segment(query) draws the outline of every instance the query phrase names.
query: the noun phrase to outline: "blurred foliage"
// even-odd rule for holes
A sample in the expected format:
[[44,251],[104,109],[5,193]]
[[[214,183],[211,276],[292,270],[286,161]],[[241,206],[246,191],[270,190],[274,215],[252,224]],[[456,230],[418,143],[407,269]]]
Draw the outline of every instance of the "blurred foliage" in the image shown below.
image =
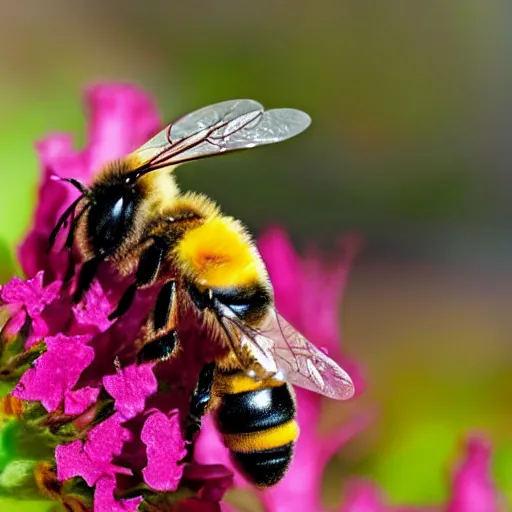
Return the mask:
[[234,97],[254,97],[269,106],[292,106],[306,110],[314,117],[311,129],[299,139],[272,147],[192,164],[177,173],[183,187],[203,191],[217,199],[226,211],[244,220],[257,232],[270,223],[283,222],[301,247],[316,239],[332,248],[334,239],[347,230],[361,231],[368,242],[355,278],[350,284],[344,317],[348,349],[369,368],[370,390],[355,407],[374,401],[381,404],[382,418],[366,437],[332,463],[338,474],[354,470],[377,479],[395,501],[436,501],[444,494],[444,476],[459,439],[472,426],[488,429],[497,447],[495,472],[504,489],[512,489],[512,443],[505,413],[510,395],[509,302],[509,263],[512,256],[510,193],[510,70],[509,54],[511,4],[500,0],[405,1],[307,0],[193,2],[77,1],[52,0],[30,6],[20,3],[0,6],[1,111],[0,278],[4,282],[15,270],[13,248],[28,225],[35,196],[38,165],[32,142],[55,130],[75,133],[77,148],[84,143],[85,125],[79,94],[85,85],[99,79],[126,80],[140,84],[155,96],[165,121],[205,104]]
[[0,499],[0,505],[2,512],[20,512],[21,509],[24,512],[59,512],[63,510],[54,503],[47,501],[25,501],[21,502],[18,500],[10,499]]

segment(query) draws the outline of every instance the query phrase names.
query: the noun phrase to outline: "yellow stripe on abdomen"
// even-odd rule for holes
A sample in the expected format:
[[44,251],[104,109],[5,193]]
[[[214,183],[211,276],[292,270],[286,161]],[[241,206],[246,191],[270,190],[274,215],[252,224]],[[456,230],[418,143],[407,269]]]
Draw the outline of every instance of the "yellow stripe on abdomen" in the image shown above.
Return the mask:
[[299,433],[299,427],[295,419],[284,424],[270,429],[242,434],[224,434],[224,442],[227,448],[235,452],[246,453],[265,450],[280,447],[289,443],[293,443],[298,439]]

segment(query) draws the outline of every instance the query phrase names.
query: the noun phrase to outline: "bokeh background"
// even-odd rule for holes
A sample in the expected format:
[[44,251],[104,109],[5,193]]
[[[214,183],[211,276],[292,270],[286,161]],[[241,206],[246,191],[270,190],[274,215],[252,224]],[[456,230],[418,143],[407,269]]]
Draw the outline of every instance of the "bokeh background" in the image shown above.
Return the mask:
[[379,481],[393,503],[438,503],[447,494],[447,475],[463,434],[476,429],[487,433],[495,446],[493,472],[500,487],[512,497],[512,416],[511,412],[512,250],[510,193],[512,184],[511,33],[512,3],[502,0],[432,0],[428,1],[290,0],[169,2],[165,1],[83,1],[7,2],[0,0],[0,277],[3,281],[15,271],[14,249],[27,226],[34,202],[38,168],[32,143],[51,131],[75,132],[77,146],[83,142],[85,125],[80,96],[84,86],[98,80],[134,81],[152,93],[167,121],[201,106],[236,97],[253,97],[269,107],[292,106],[306,110],[315,121],[307,133],[296,140],[255,151],[194,163],[179,171],[181,186],[208,193],[258,233],[268,224],[283,223],[301,250],[314,242],[334,254],[341,233],[358,231],[367,242],[354,268],[341,311],[346,350],[364,365],[369,389],[353,408],[379,403],[380,417],[369,430],[345,448],[331,464],[326,493],[329,504],[338,501],[344,474],[359,474]]

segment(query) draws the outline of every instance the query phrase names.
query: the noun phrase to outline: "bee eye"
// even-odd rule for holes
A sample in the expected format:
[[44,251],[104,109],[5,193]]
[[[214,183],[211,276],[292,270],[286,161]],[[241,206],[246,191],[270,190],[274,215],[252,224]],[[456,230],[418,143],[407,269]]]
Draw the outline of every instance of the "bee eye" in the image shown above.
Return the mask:
[[108,194],[98,195],[95,199],[95,203],[90,207],[88,222],[88,229],[91,236],[91,242],[97,254],[108,255],[117,249],[127,234],[130,228],[137,199],[129,189],[122,187],[123,188],[110,189]]

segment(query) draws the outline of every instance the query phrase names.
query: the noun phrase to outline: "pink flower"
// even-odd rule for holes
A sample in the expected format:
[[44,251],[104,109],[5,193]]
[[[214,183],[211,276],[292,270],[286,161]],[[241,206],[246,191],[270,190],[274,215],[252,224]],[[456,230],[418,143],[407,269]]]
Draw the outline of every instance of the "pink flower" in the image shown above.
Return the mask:
[[346,497],[342,506],[339,512],[391,512],[391,507],[389,507],[384,503],[384,499],[379,489],[373,484],[369,482],[360,480],[353,480],[347,487]]
[[6,330],[7,335],[12,336],[18,333],[29,318],[31,333],[26,345],[30,347],[48,333],[49,329],[46,321],[42,315],[48,305],[55,301],[59,294],[61,283],[58,281],[53,282],[46,287],[43,286],[43,271],[36,274],[33,278],[26,281],[16,277],[2,287],[0,296],[3,303],[9,306],[12,312],[12,316]]
[[85,443],[78,440],[66,445],[58,446],[56,450],[57,474],[59,479],[63,480],[77,476],[81,476],[92,487],[100,478],[106,476],[113,477],[115,473],[132,474],[129,469],[116,466],[112,464],[113,457],[120,454],[125,441],[130,440],[130,432],[121,426],[121,419],[119,415],[115,415],[90,430]]
[[55,337],[46,337],[45,342],[47,351],[36,360],[33,368],[29,369],[22,377],[16,388],[12,391],[12,395],[23,400],[36,400],[41,402],[48,412],[53,412],[65,401],[64,409],[66,414],[76,414],[82,412],[92,403],[96,400],[99,390],[86,387],[79,390],[73,390],[82,372],[94,358],[94,350],[85,344],[90,341],[89,335],[69,337],[58,333]]
[[126,420],[133,418],[144,410],[146,398],[155,393],[157,389],[157,381],[152,370],[154,364],[139,365],[133,364],[122,369],[119,369],[116,375],[108,375],[103,378],[103,384],[106,390],[115,400],[115,407]]
[[456,470],[453,485],[453,495],[448,505],[447,512],[496,512],[501,510],[498,501],[498,496],[490,475],[490,459],[491,451],[489,443],[483,438],[474,436],[468,439],[466,446],[467,455],[465,459]]
[[116,487],[116,480],[111,476],[103,476],[97,480],[95,487],[94,500],[94,508],[95,512],[137,512],[142,501],[142,497],[139,497],[118,501],[114,499],[114,491]]
[[90,288],[85,294],[84,301],[78,304],[72,305],[72,310],[74,325],[70,330],[75,333],[105,332],[112,324],[108,317],[112,310],[115,301],[107,296],[100,282],[96,280],[92,284]]
[[[63,209],[73,201],[78,193],[67,184],[54,179],[56,175],[88,183],[99,166],[142,145],[159,127],[158,117],[149,98],[132,86],[96,86],[88,91],[87,98],[91,119],[87,147],[82,152],[73,150],[69,136],[53,136],[39,144],[43,175],[34,223],[19,251],[20,261],[27,275],[35,277],[27,281],[16,278],[2,288],[1,297],[12,313],[9,330],[3,332],[12,336],[28,323],[29,340],[42,341],[40,351],[22,353],[14,361],[24,368],[33,361],[32,365],[21,377],[11,393],[22,400],[40,402],[49,413],[39,419],[41,424],[49,426],[55,448],[56,478],[63,482],[72,482],[79,476],[95,489],[95,510],[135,510],[142,499],[117,500],[115,496],[146,483],[148,504],[157,499],[158,491],[174,491],[182,483],[195,489],[198,498],[187,503],[189,507],[194,504],[203,509],[215,508],[232,481],[230,470],[196,465],[182,478],[185,465],[180,462],[186,454],[181,428],[188,410],[189,398],[205,358],[213,357],[216,350],[203,334],[194,334],[194,325],[190,329],[191,340],[182,344],[191,348],[181,352],[178,358],[158,364],[137,364],[135,340],[154,300],[154,289],[139,292],[129,313],[116,321],[108,319],[126,285],[114,272],[106,268],[102,269],[81,303],[74,305],[70,295],[72,286],[62,286],[60,279],[66,271],[68,261],[64,251],[46,252],[49,236]],[[6,374],[16,376],[19,368],[15,366]]]
[[183,466],[178,463],[186,455],[177,412],[168,417],[160,412],[155,412],[147,418],[141,433],[141,440],[147,447],[148,464],[143,470],[144,481],[156,490],[167,491],[172,491],[176,490],[182,476]]
[[464,459],[457,469],[452,484],[451,496],[447,505],[422,507],[394,506],[390,505],[376,485],[368,481],[355,479],[347,483],[344,502],[338,512],[492,512],[504,510],[500,505],[497,492],[490,476],[490,445],[483,437],[470,437],[466,444],[466,454]]

